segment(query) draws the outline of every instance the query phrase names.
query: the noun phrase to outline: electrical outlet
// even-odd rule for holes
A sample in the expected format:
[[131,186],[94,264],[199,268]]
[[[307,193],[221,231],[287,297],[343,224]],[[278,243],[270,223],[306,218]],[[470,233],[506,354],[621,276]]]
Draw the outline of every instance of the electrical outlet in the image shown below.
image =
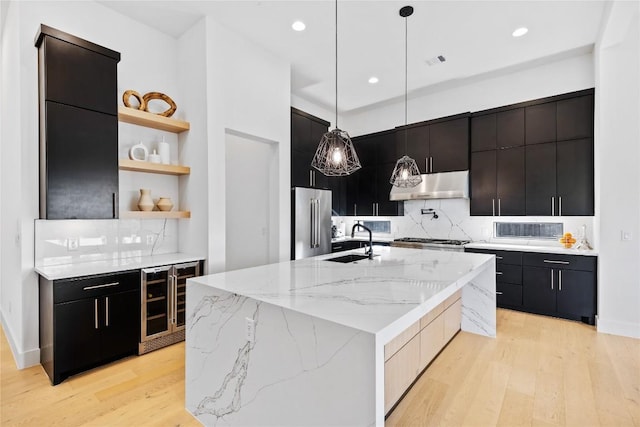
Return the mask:
[[245,318],[246,323],[245,324],[245,332],[246,340],[251,343],[255,343],[255,320],[249,317]]
[[67,239],[67,247],[68,251],[77,251],[79,247],[79,239],[76,237],[71,237]]
[[146,236],[146,244],[149,245],[153,245],[154,243],[154,235],[153,235],[150,234]]
[[632,233],[632,232],[622,230],[621,233],[621,240],[624,241],[631,241],[633,236]]

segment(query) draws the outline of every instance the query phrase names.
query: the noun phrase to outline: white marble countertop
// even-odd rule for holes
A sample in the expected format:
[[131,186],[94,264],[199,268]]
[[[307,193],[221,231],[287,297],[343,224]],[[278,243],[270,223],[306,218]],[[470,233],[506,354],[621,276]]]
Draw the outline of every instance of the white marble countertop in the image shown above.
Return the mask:
[[[332,243],[351,241],[368,242],[369,240],[368,236],[355,236],[352,238],[349,236],[341,236],[343,237],[332,238]],[[383,237],[374,235],[371,240],[375,243],[377,242],[391,242],[395,239],[393,237],[383,236]]]
[[527,252],[538,252],[559,254],[572,255],[593,256],[597,256],[598,252],[594,250],[582,250],[573,248],[567,249],[560,246],[551,246],[535,245],[510,243],[478,242],[474,242],[465,245],[465,248],[478,249],[484,249],[507,250]]
[[148,256],[144,256],[107,260],[93,261],[69,264],[65,264],[45,266],[35,266],[35,272],[49,280],[54,280],[108,273],[174,264],[203,260],[205,257],[181,253],[171,253]]
[[385,247],[375,247],[375,260],[368,259],[346,264],[328,261],[326,259],[355,253],[362,254],[362,249],[348,251],[194,278],[189,281],[247,297],[377,335],[384,340],[393,337],[431,310],[464,285],[482,269],[491,267],[494,259],[491,255]]

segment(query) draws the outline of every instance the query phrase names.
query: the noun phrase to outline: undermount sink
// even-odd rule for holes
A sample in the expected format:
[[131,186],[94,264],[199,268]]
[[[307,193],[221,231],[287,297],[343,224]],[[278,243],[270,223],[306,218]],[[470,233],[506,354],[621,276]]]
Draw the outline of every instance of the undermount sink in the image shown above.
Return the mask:
[[326,259],[325,261],[330,261],[344,263],[348,263],[365,259],[367,259],[369,255],[349,254],[333,258]]

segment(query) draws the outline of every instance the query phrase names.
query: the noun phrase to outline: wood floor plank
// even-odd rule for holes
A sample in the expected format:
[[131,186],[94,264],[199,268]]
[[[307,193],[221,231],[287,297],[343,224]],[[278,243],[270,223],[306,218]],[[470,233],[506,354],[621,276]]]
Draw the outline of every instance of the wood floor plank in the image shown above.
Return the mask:
[[[460,332],[432,363],[386,420],[386,427],[405,426],[559,426],[640,426],[640,340],[597,333],[593,327],[580,323],[506,310],[497,310],[498,337],[493,339]],[[53,388],[41,366],[17,370],[3,331],[0,331],[0,426],[118,426],[200,426],[199,422],[184,409],[184,342],[138,357],[130,357],[70,378]]]

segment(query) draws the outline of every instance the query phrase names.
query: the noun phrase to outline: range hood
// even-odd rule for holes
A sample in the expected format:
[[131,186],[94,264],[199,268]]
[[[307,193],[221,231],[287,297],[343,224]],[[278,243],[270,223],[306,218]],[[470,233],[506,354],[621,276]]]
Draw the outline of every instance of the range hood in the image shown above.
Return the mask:
[[469,170],[466,171],[447,172],[428,174],[421,174],[422,181],[418,186],[405,188],[393,186],[390,193],[390,201],[434,199],[469,198]]

